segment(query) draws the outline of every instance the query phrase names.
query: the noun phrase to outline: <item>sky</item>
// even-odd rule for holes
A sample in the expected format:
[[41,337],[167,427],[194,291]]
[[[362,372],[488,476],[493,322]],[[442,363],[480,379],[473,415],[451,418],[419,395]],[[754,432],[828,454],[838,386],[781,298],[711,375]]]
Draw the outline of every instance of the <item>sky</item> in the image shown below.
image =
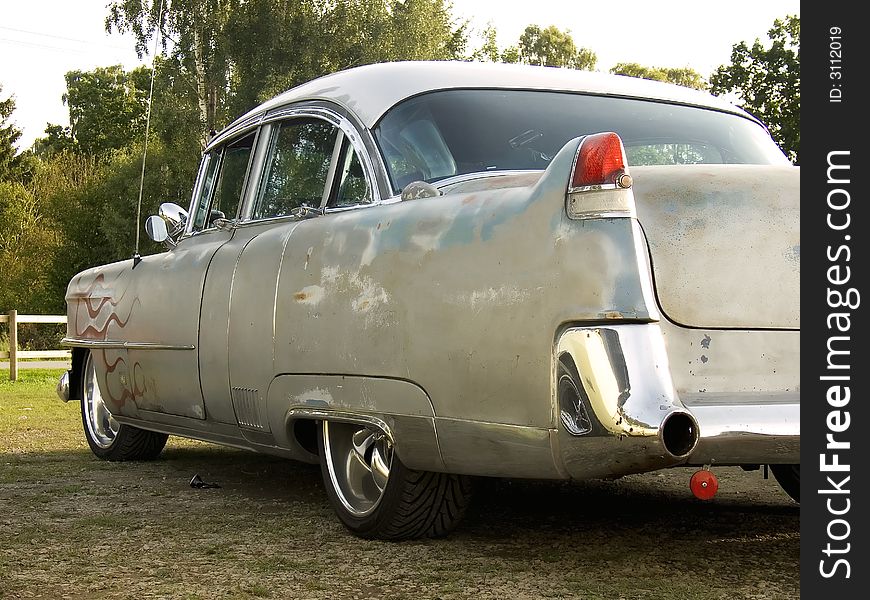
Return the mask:
[[[454,16],[468,20],[473,32],[481,32],[489,22],[497,29],[500,48],[515,44],[526,25],[554,26],[570,31],[577,45],[592,49],[598,56],[597,70],[605,71],[619,62],[637,62],[646,66],[667,67],[691,67],[707,78],[719,65],[729,63],[732,45],[741,41],[767,40],[767,33],[776,18],[800,13],[800,0],[731,0],[727,3],[698,0],[634,0],[591,2],[587,0],[452,0]],[[130,37],[105,33],[104,22],[109,0],[0,0],[0,100],[13,95],[17,106],[11,120],[24,132],[17,146],[23,150],[43,134],[47,123],[68,125],[68,113],[61,99],[65,89],[64,73],[71,70],[90,70],[97,67],[118,64],[131,68],[141,64]],[[479,45],[480,41],[472,38],[471,47]]]

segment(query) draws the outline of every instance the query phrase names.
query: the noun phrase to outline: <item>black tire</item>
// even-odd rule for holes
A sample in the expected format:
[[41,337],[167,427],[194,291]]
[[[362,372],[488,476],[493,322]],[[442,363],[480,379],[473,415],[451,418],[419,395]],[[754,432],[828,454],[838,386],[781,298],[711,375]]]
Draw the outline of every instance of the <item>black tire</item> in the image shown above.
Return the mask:
[[782,488],[795,502],[800,503],[800,464],[778,464],[776,465],[769,465],[770,469],[778,483]]
[[127,425],[116,423],[103,402],[97,381],[93,360],[93,353],[89,352],[82,363],[82,371],[79,378],[80,385],[81,415],[84,433],[89,446],[94,455],[103,460],[112,461],[138,461],[153,460],[160,454],[168,439],[168,434],[154,432]]
[[[329,457],[335,454],[326,447],[324,430],[328,429],[329,423],[325,422],[317,428],[321,470],[327,494],[338,517],[353,534],[366,539],[399,540],[428,537],[433,538],[445,536],[453,530],[463,517],[471,496],[471,478],[467,476],[414,470],[405,466],[395,453],[390,452],[389,473],[385,485],[373,507],[363,514],[350,508],[343,499],[346,495],[330,472]],[[332,422],[333,430],[339,427],[351,433],[355,427],[358,432],[369,431],[375,435],[379,434],[361,425]]]

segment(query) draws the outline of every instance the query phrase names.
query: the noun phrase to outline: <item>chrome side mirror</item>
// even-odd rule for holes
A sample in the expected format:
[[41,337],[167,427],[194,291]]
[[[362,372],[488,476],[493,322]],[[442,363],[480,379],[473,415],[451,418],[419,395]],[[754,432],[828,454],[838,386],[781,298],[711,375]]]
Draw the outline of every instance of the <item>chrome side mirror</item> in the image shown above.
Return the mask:
[[145,220],[145,230],[150,239],[158,243],[164,243],[168,240],[169,235],[165,221],[160,216],[152,215]]
[[183,208],[173,203],[162,203],[158,210],[158,214],[166,223],[169,236],[174,242],[178,237],[184,230],[188,219],[188,212]]
[[162,243],[168,248],[173,248],[176,244],[178,238],[183,232],[186,226],[188,215],[187,211],[181,207],[173,203],[162,203],[158,210],[158,215],[147,217],[145,224],[146,232],[151,239],[158,243]]

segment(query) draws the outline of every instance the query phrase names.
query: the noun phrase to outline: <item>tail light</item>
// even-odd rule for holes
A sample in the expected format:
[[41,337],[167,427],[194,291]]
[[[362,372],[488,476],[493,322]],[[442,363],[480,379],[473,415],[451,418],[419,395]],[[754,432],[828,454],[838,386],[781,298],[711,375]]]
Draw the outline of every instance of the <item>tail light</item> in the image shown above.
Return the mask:
[[603,132],[585,136],[580,142],[575,156],[567,192],[567,202],[566,209],[568,217],[572,219],[591,219],[635,216],[634,198],[631,191],[632,179],[629,174],[624,147],[619,136],[612,132]]
[[575,158],[571,180],[571,191],[580,191],[591,188],[629,188],[631,184],[631,177],[628,172],[627,162],[623,145],[619,136],[612,132],[604,132],[585,136],[579,146]]

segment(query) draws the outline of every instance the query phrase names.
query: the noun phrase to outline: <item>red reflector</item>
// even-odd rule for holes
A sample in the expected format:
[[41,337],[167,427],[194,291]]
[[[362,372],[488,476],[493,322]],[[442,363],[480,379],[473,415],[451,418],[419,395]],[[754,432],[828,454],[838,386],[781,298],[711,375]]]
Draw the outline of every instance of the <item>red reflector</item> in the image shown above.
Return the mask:
[[713,498],[718,490],[719,485],[717,479],[713,473],[708,470],[699,470],[693,474],[690,480],[690,489],[695,497],[702,500],[709,500]]
[[575,188],[588,186],[620,183],[619,177],[628,173],[624,148],[620,138],[615,132],[605,132],[586,136],[581,142],[579,146],[571,181],[571,187]]

